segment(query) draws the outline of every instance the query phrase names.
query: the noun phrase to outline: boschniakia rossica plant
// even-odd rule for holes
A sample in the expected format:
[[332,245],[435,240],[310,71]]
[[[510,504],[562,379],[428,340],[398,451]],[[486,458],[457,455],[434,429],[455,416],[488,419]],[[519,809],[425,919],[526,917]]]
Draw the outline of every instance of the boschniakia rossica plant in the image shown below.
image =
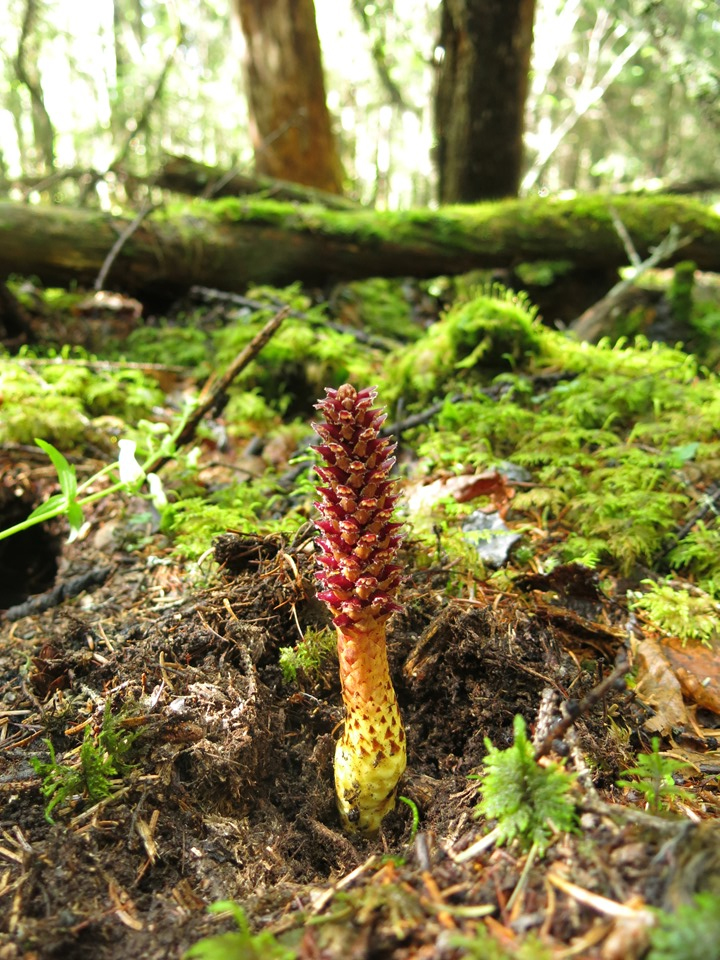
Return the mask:
[[387,416],[373,405],[378,392],[372,387],[358,391],[347,383],[338,389],[326,388],[327,397],[316,405],[327,422],[312,424],[322,442],[316,449],[326,464],[315,468],[323,484],[318,487],[319,531],[318,580],[322,588],[317,596],[329,606],[337,632],[340,676],[346,714],[343,733],[337,744],[335,758],[335,783],[338,806],[343,823],[347,830],[368,835],[376,834],[385,815],[394,807],[397,785],[406,765],[405,735],[389,671],[386,648],[386,622],[399,607],[393,598],[401,579],[400,567],[394,562],[400,541],[399,524],[391,519],[397,498],[389,475],[396,458],[392,456],[396,444],[378,433]]

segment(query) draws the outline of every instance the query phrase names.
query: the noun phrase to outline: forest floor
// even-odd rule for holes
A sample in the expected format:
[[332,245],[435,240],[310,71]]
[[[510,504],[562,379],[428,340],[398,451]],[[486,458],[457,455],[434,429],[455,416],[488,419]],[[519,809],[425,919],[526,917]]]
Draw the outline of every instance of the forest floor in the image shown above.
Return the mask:
[[[687,712],[675,724],[662,715],[676,695],[656,629],[631,614],[625,597],[646,571],[594,570],[580,563],[534,564],[512,580],[456,574],[459,560],[408,535],[402,555],[406,576],[388,634],[389,660],[407,735],[409,764],[399,790],[403,797],[374,841],[348,837],[340,828],[332,789],[332,761],[342,710],[336,663],[326,650],[288,674],[280,652],[327,628],[328,613],[315,597],[312,523],[300,523],[293,534],[220,529],[198,564],[179,559],[170,537],[158,532],[144,500],[113,495],[92,504],[81,537],[66,544],[64,523],[55,520],[45,541],[2,541],[5,583],[16,563],[29,575],[53,561],[48,610],[5,596],[0,633],[0,960],[178,958],[204,937],[196,955],[214,958],[441,960],[487,957],[638,958],[647,953],[652,930],[679,909],[698,913],[696,893],[720,894],[720,721],[711,701],[688,691],[718,684],[707,655],[717,658],[717,632],[703,645],[675,644]],[[478,781],[489,739],[497,749],[511,747],[514,715],[523,715],[544,751],[578,775],[572,790],[579,823],[573,832],[554,831],[543,858],[519,844],[481,842],[493,827],[477,817]],[[48,462],[25,443],[8,443],[1,453],[5,502],[25,491],[35,505],[57,490]],[[617,781],[649,748],[652,732],[662,733],[662,772],[647,792],[617,787]],[[239,930],[231,911],[207,913],[218,900],[240,904],[250,929]],[[73,459],[80,477],[90,476],[99,465],[87,455]],[[208,453],[205,458],[235,470],[237,454]],[[704,960],[717,956],[717,942],[703,949]],[[576,705],[569,723],[561,704]],[[35,570],[24,555],[36,550]]]

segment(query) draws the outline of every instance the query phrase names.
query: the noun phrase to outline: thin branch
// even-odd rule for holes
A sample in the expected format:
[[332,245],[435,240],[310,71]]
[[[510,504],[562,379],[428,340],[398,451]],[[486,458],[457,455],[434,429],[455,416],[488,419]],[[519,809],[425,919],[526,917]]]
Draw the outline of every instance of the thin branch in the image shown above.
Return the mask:
[[364,0],[352,0],[352,8],[359,19],[365,33],[371,40],[371,53],[381,86],[385,91],[391,104],[405,111],[409,111],[418,116],[422,113],[419,108],[408,103],[404,96],[402,91],[392,76],[391,68],[386,51],[385,36],[377,36],[372,40],[372,35],[379,25],[384,24],[384,17],[376,15],[369,16],[367,12],[367,6]]
[[94,285],[94,290],[98,291],[103,289],[108,274],[115,260],[126,242],[138,228],[147,215],[157,208],[156,206],[146,203],[134,219],[122,232],[117,239],[108,253],[96,278]]
[[[538,151],[538,156],[523,180],[521,189],[526,192],[533,189],[559,145],[580,119],[593,105],[599,101],[630,59],[638,52],[649,37],[648,31],[644,31],[636,35],[615,59],[601,79],[594,83],[597,60],[602,52],[602,46],[597,35],[598,22],[597,21],[591,37],[590,48],[588,56],[589,64],[579,88],[572,107],[569,112],[552,133],[542,149]],[[602,16],[598,13],[599,22]]]
[[[300,311],[290,310],[287,316],[312,324],[321,325],[338,333],[351,336],[359,342],[387,351],[396,347],[399,342],[390,339],[367,333],[362,330],[325,320],[319,321]],[[199,298],[206,302],[227,302],[256,311],[267,309],[267,304],[241,295],[196,285],[189,290],[190,296]],[[276,301],[272,305],[279,309],[283,305]]]
[[622,241],[629,260],[632,265],[638,271],[641,267],[641,259],[628,232],[615,207],[611,205],[608,209],[616,231]]
[[[243,349],[226,369],[222,375],[217,378],[212,374],[202,389],[198,403],[185,423],[181,431],[175,439],[175,447],[187,445],[193,438],[198,425],[206,414],[214,408],[224,406],[223,395],[236,377],[259,353],[277,331],[290,312],[288,307],[283,307]],[[155,459],[145,466],[146,473],[154,473],[171,460],[172,456],[159,454]]]
[[36,146],[40,148],[45,163],[49,171],[53,171],[55,164],[55,131],[44,101],[43,92],[36,63],[27,64],[27,47],[32,35],[38,11],[36,0],[26,0],[20,37],[14,64],[17,77],[28,91],[31,99],[33,124]]
[[580,717],[587,715],[593,707],[603,699],[623,679],[630,669],[629,662],[625,658],[610,674],[591,690],[583,700],[573,703],[568,703],[567,714],[552,727],[536,749],[534,756],[535,762],[549,753],[555,740],[560,740]]
[[599,301],[588,309],[578,318],[570,324],[570,328],[581,340],[592,340],[600,333],[609,314],[620,304],[642,274],[673,255],[676,251],[691,242],[691,238],[680,236],[679,228],[674,224],[668,234],[654,250],[648,258],[637,266],[632,276],[619,282]]

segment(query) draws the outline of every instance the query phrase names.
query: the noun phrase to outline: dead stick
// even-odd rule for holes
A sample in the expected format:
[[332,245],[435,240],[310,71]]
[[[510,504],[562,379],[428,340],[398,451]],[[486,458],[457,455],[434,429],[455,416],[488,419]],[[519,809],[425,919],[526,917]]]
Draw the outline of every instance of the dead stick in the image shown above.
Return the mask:
[[94,285],[94,290],[98,291],[102,290],[112,265],[122,249],[124,245],[138,228],[147,215],[157,209],[157,205],[145,204],[134,219],[121,233],[118,237],[108,253],[96,278]]
[[[258,354],[274,335],[290,312],[289,307],[285,306],[277,312],[263,328],[242,350],[219,378],[215,379],[213,375],[207,380],[201,392],[197,405],[192,412],[175,440],[176,448],[185,445],[193,439],[197,426],[206,414],[215,406],[219,399],[238,375]],[[159,455],[145,467],[147,473],[153,473],[173,458],[168,455]]]
[[555,740],[560,740],[571,726],[582,716],[586,715],[616,684],[620,682],[629,671],[630,667],[624,656],[616,668],[587,694],[585,698],[579,702],[568,703],[568,711],[566,716],[555,724],[537,748],[534,755],[536,762],[550,751]]

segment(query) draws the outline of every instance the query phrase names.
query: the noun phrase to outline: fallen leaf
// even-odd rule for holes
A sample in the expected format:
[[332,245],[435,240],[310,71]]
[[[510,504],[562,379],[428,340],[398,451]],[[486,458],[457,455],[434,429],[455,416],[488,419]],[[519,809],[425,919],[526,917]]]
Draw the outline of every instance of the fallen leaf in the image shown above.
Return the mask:
[[653,708],[654,714],[644,724],[648,731],[669,734],[673,728],[686,726],[689,720],[684,702],[680,683],[657,640],[647,636],[635,647],[635,658],[638,668],[638,678],[635,690],[637,697],[645,704]]
[[676,638],[663,638],[661,642],[663,653],[678,679],[684,696],[701,707],[720,715],[720,640],[711,640],[709,646],[698,641],[689,640],[684,643]]

